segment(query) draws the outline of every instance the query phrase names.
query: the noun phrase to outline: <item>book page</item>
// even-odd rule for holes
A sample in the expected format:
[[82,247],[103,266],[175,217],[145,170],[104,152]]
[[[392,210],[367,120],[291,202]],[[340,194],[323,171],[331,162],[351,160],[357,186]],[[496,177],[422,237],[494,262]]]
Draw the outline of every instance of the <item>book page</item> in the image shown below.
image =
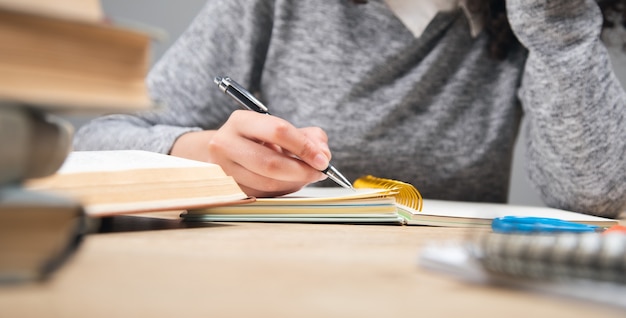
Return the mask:
[[609,226],[618,222],[615,220],[569,211],[546,207],[524,206],[505,204],[449,201],[425,199],[424,198],[423,211],[419,212],[402,206],[402,212],[410,212],[410,219],[416,224],[443,226],[461,226],[484,225],[489,226],[494,218],[507,216],[528,217],[541,217],[561,219],[567,221],[598,225],[603,226]]
[[152,152],[135,150],[116,150],[112,151],[77,151],[71,152],[66,160],[57,173],[69,173],[100,172],[144,169],[173,168],[213,167],[218,165]]
[[278,204],[283,203],[288,203],[292,204],[297,203],[305,203],[309,202],[314,203],[319,203],[339,201],[370,198],[388,196],[394,193],[386,189],[372,189],[368,188],[352,189],[337,187],[306,187],[298,191],[284,196],[273,198],[257,198],[256,203],[274,203]]

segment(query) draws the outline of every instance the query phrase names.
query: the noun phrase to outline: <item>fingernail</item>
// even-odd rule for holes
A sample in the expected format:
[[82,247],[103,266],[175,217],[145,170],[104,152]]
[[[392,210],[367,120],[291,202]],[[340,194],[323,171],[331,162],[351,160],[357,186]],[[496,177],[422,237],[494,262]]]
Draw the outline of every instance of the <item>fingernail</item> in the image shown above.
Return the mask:
[[319,170],[324,170],[329,164],[328,159],[325,155],[321,154],[319,154],[315,156],[313,160],[314,167]]

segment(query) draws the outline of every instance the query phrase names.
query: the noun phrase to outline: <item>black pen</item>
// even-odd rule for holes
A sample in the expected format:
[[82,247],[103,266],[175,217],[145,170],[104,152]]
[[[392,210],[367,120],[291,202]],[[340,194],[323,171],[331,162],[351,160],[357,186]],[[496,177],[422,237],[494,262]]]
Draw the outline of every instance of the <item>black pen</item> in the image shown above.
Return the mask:
[[[269,115],[269,109],[244,88],[236,82],[228,77],[216,77],[214,81],[222,91],[237,101],[240,105],[249,110]],[[329,166],[321,172],[327,175],[332,180],[342,187],[347,188],[354,189],[349,180],[342,175],[338,170],[329,163]]]

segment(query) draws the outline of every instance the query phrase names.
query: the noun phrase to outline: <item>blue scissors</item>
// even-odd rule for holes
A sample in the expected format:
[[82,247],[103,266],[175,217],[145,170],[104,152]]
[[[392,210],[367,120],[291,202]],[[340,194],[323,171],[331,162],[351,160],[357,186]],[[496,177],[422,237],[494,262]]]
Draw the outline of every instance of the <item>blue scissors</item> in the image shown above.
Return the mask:
[[506,216],[493,219],[492,224],[492,231],[500,233],[546,233],[569,232],[581,233],[586,232],[597,232],[604,229],[598,226],[578,223],[553,218],[537,217],[526,217]]

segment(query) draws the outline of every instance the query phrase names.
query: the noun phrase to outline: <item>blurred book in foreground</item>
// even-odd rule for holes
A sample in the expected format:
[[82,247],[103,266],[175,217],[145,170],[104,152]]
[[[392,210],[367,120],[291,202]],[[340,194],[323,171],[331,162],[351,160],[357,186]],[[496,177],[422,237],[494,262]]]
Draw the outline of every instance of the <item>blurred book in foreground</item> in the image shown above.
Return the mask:
[[74,200],[27,190],[16,186],[5,186],[0,189],[1,202],[0,207],[0,284],[11,284],[46,279],[55,270],[67,261],[79,245],[87,230],[87,221],[83,216],[82,206]]
[[426,269],[447,274],[471,283],[496,285],[616,306],[626,308],[626,240],[626,233],[569,233],[547,234],[511,234],[489,233],[483,235],[479,235],[462,242],[431,242],[422,249],[419,256],[419,264]]
[[0,0],[0,99],[54,111],[88,111],[92,112],[113,111],[123,112],[148,109],[153,105],[146,92],[145,77],[149,66],[151,37],[149,33],[114,25],[103,20],[96,11],[82,18],[69,18],[68,15],[45,9],[38,10],[31,6],[12,5],[13,1]]
[[124,27],[111,23],[103,15],[99,0],[0,0],[0,146],[2,150],[0,154],[0,283],[30,281],[48,277],[79,245],[87,219],[81,201],[62,196],[49,194],[25,188],[22,183],[27,179],[45,177],[54,173],[64,162],[71,148],[73,126],[57,115],[68,112],[90,115],[105,112],[130,112],[151,109],[153,104],[148,95],[144,80],[148,67],[152,30],[146,32],[135,27]]
[[56,0],[52,1],[48,0],[0,0],[0,7],[24,12],[55,17],[60,19],[75,20],[96,23],[102,22],[104,18],[101,4],[99,0]]

